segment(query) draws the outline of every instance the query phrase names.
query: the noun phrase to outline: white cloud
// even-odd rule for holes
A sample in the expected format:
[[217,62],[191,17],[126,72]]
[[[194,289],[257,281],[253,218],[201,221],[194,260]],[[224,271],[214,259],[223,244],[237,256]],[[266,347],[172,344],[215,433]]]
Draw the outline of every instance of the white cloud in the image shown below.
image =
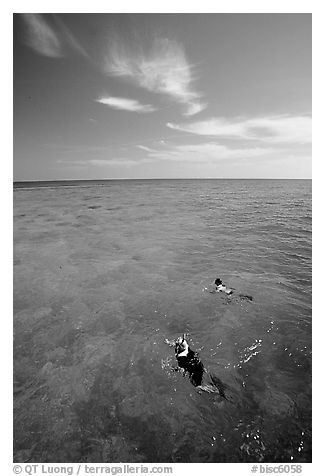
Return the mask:
[[152,112],[156,110],[153,106],[146,104],[141,104],[139,101],[131,99],[108,96],[107,97],[103,97],[96,100],[96,102],[106,105],[114,109],[121,110],[136,112],[141,113],[148,113]]
[[44,56],[55,58],[59,58],[65,56],[66,50],[69,48],[83,56],[88,58],[88,55],[84,48],[83,48],[65,25],[58,16],[54,15],[53,18],[55,24],[55,28],[51,27],[46,21],[42,15],[37,13],[26,13],[21,14],[26,26],[26,43],[38,53]]
[[62,20],[56,15],[54,17],[55,22],[57,26],[57,29],[60,35],[61,40],[64,42],[64,46],[69,48],[84,57],[87,58],[89,57],[87,52],[66,26]]
[[61,159],[56,160],[56,163],[61,164],[67,167],[79,167],[83,168],[96,167],[121,166],[123,167],[140,165],[138,164],[143,163],[150,163],[154,160],[150,158],[132,159],[121,157],[113,157],[108,159],[99,159],[77,160],[70,160],[64,161]]
[[270,164],[274,163],[277,167],[280,161],[287,161],[290,157],[295,159],[299,164],[303,161],[310,161],[310,157],[306,156],[302,151],[293,153],[290,147],[282,147],[270,145],[251,147],[232,147],[215,142],[210,141],[205,143],[193,144],[168,145],[161,144],[154,148],[147,147],[140,144],[135,147],[143,151],[142,157],[136,157],[132,156],[132,150],[125,156],[110,156],[110,151],[106,149],[104,158],[99,158],[68,160],[62,160],[58,159],[57,162],[67,167],[96,168],[123,167],[136,167],[141,164],[160,163],[174,163],[189,164],[200,167],[212,166],[215,167],[229,167],[250,166],[260,167],[264,164]]
[[154,150],[146,146],[141,145],[137,145],[136,147],[147,152],[151,152]]
[[229,120],[222,118],[215,118],[184,124],[167,123],[167,127],[177,130],[188,132],[199,135],[236,139],[253,140],[270,143],[292,143],[303,144],[311,142],[311,117],[307,116],[286,116],[270,116],[245,119],[237,119]]
[[136,49],[128,49],[120,42],[116,42],[110,47],[107,59],[105,65],[105,70],[108,75],[126,78],[138,86],[155,93],[164,94],[181,104],[185,106],[185,110],[184,115],[189,116],[196,114],[206,108],[206,105],[201,102],[202,95],[193,89],[193,83],[195,78],[193,66],[188,63],[182,46],[177,42],[166,39],[159,39],[157,38],[153,40],[151,48],[149,52],[145,53],[141,48]]
[[42,55],[55,58],[61,57],[63,56],[62,45],[60,40],[57,35],[54,31],[47,23],[40,14],[24,13],[22,16],[24,20],[27,27],[27,36],[26,40],[27,44],[37,52]]
[[216,163],[221,160],[230,160],[256,158],[269,156],[275,153],[279,153],[279,150],[270,147],[266,148],[261,147],[239,148],[233,148],[213,142],[206,142],[208,143],[179,145],[172,147],[166,148],[163,150],[152,150],[148,151],[148,157],[165,160],[174,161],[206,163]]
[[186,111],[182,114],[185,116],[189,117],[197,114],[203,110],[206,109],[207,105],[204,103],[194,102],[190,103],[192,102],[188,103]]
[[104,160],[98,159],[93,159],[88,161],[89,165],[102,167],[107,166],[132,166],[136,165],[140,162],[139,161],[131,159],[121,158],[114,158],[110,159]]

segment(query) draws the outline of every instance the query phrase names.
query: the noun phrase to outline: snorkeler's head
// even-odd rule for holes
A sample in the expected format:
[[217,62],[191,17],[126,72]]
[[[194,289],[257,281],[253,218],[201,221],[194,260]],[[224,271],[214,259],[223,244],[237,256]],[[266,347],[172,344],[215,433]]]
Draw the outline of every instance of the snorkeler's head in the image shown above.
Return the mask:
[[176,341],[175,351],[176,355],[178,355],[184,352],[186,352],[187,354],[188,348],[188,344],[185,338],[185,335],[182,336],[184,337],[179,337]]
[[223,284],[221,279],[220,278],[216,278],[215,283],[216,286],[222,285]]

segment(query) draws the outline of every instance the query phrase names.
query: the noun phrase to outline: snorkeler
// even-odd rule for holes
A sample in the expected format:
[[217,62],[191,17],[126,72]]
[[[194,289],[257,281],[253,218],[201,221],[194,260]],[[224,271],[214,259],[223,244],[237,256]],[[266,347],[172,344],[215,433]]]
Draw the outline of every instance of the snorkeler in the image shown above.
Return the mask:
[[[214,282],[208,287],[203,288],[205,291],[209,291],[210,293],[221,292],[225,293],[228,296],[234,294],[234,289],[230,288],[227,287],[220,278],[216,278]],[[239,294],[236,293],[240,301],[253,301],[253,297],[250,295],[238,293]]]
[[225,284],[224,284],[220,278],[216,278],[214,283],[216,287],[215,291],[216,290],[218,292],[223,292],[228,295],[231,295],[233,292],[233,290],[229,288],[227,288]]
[[227,400],[225,393],[226,385],[221,382],[221,380],[207,370],[200,359],[199,354],[190,348],[186,339],[186,335],[184,333],[182,337],[178,337],[175,341],[164,340],[170,346],[175,347],[175,352],[178,365],[178,368],[174,369],[183,371],[184,375],[188,374],[191,383],[200,390],[210,393],[215,393]]

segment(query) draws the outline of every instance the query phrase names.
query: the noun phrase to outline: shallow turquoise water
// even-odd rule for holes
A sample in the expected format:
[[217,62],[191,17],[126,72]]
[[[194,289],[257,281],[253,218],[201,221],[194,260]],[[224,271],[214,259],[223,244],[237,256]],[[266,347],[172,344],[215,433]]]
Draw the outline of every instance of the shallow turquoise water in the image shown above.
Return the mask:
[[[14,439],[15,461],[232,462],[259,461],[311,461],[311,180],[164,180],[160,181],[119,181],[33,185],[14,189]],[[175,364],[174,351],[163,342],[165,338],[173,339],[184,332],[189,333],[190,346],[199,351],[204,365],[229,386],[232,402],[221,402],[213,395],[199,393],[186,378],[170,370]],[[203,290],[217,275],[236,291],[230,299]],[[253,302],[239,301],[237,293],[252,294]]]

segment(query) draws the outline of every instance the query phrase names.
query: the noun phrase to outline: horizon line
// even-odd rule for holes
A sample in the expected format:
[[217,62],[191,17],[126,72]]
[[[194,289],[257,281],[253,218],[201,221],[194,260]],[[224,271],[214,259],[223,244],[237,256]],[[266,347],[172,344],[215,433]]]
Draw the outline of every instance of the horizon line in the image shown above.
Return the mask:
[[67,182],[98,181],[113,181],[124,180],[128,181],[135,180],[312,180],[312,177],[308,178],[282,177],[260,177],[256,178],[252,177],[248,178],[246,177],[242,178],[226,177],[220,177],[216,178],[210,177],[191,177],[187,178],[181,177],[174,177],[170,178],[164,177],[160,177],[144,178],[140,177],[134,178],[125,178],[101,178],[79,179],[29,179],[27,180],[23,179],[13,180],[13,184],[19,183],[23,183],[44,182],[44,183],[51,182]]

